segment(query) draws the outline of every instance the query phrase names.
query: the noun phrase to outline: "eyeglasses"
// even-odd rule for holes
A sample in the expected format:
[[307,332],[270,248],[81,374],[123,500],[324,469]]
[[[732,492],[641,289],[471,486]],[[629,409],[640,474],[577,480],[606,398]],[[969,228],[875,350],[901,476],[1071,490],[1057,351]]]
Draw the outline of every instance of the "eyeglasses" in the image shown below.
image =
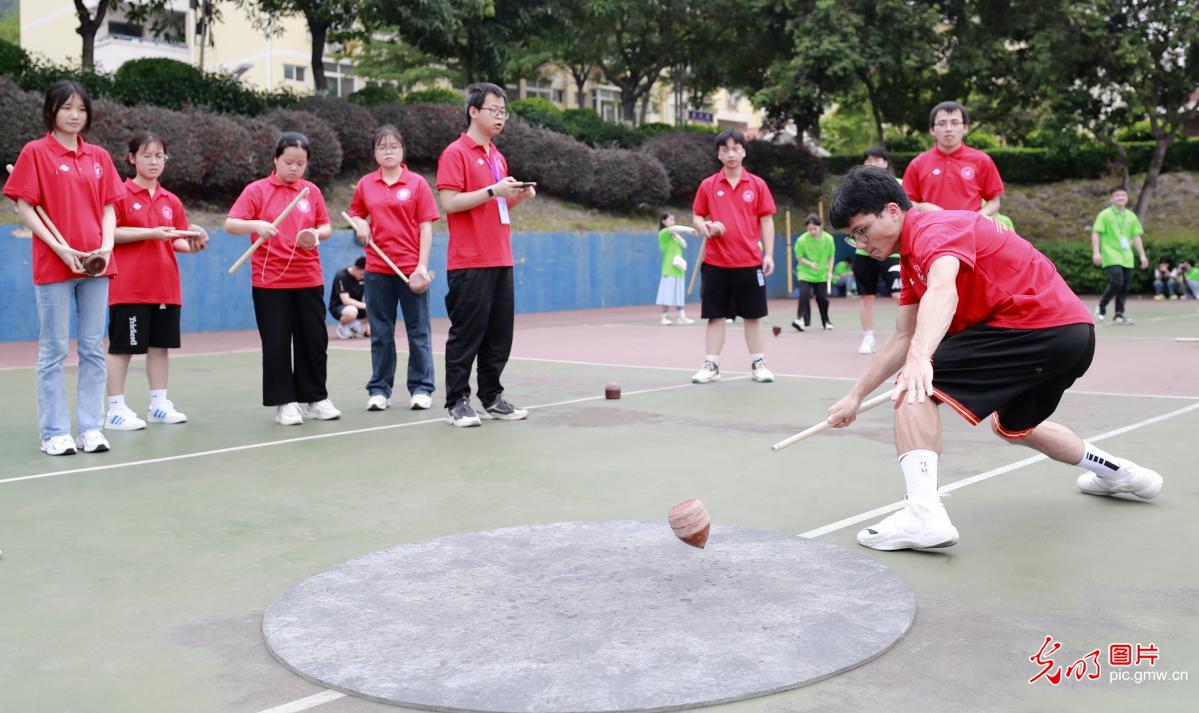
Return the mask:
[[934,123],[934,127],[937,129],[944,130],[948,128],[959,128],[963,126],[964,122],[960,120],[952,120],[950,121],[939,121]]
[[491,107],[485,106],[480,108],[487,111],[495,118],[500,119],[505,119],[510,116],[510,112],[504,108],[500,107]]
[[[873,225],[875,221],[873,219],[869,224],[861,226],[844,237],[845,242],[856,249],[862,249],[867,246],[869,239],[867,232]],[[876,221],[879,216],[875,216]]]
[[379,145],[374,148],[376,152],[384,154],[393,154],[400,153],[404,150],[402,145]]
[[140,153],[136,156],[143,161],[155,163],[160,162],[166,162],[169,158],[169,156],[164,154],[152,154]]

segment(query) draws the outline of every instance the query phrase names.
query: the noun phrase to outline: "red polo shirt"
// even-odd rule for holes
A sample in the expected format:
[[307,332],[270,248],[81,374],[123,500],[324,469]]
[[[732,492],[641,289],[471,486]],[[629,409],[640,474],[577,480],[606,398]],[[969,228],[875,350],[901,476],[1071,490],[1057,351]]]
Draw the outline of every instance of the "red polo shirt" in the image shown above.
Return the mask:
[[735,187],[731,185],[722,170],[705,179],[698,188],[693,204],[693,214],[723,223],[726,231],[718,237],[707,239],[703,263],[726,268],[760,267],[762,262],[760,217],[774,215],[776,207],[768,185],[759,177],[743,169],[741,179]]
[[[182,305],[179,271],[172,240],[149,239],[116,244],[114,254],[122,267],[120,274],[111,280],[109,292],[109,304],[159,304]],[[131,178],[124,183],[128,194],[116,203],[117,226],[122,227],[188,229],[188,223],[183,205],[175,195],[159,185],[151,197],[150,192]]]
[[[380,169],[364,176],[357,183],[348,214],[358,218],[370,218],[371,232],[374,242],[402,271],[409,273],[416,268],[419,258],[420,224],[439,220],[439,214],[431,189],[424,178],[405,167],[396,183],[386,184]],[[392,275],[392,271],[373,249],[366,249],[366,271],[374,273]]]
[[[510,225],[502,224],[497,198],[492,198],[470,210],[447,214],[449,241],[447,260],[447,270],[490,267],[513,267]],[[436,185],[439,190],[446,189],[465,193],[487,188],[508,175],[506,160],[493,143],[489,152],[463,132],[459,139],[447,146],[439,158]]]
[[[82,252],[91,252],[100,248],[102,243],[102,219],[104,207],[118,201],[125,193],[120,177],[107,151],[101,147],[89,144],[80,137],[75,152],[67,148],[48,133],[44,138],[26,143],[5,185],[4,194],[15,202],[20,198],[32,205],[40,205],[71,247]],[[32,242],[33,257],[32,264],[34,284],[45,284],[79,278],[48,246],[35,236]],[[117,273],[116,259],[111,259],[104,275],[111,276]]]
[[911,210],[906,215],[902,230],[900,272],[904,283],[900,295],[900,305],[916,305],[927,291],[927,276],[934,261],[941,256],[950,255],[960,259],[961,266],[956,282],[959,300],[947,334],[951,335],[978,324],[1015,329],[1035,329],[1093,322],[1089,311],[1067,285],[1050,260],[1012,230],[972,211],[940,211],[922,212]]
[[963,144],[957,151],[947,154],[935,146],[919,155],[907,166],[902,179],[902,185],[909,199],[915,202],[927,202],[935,204],[946,210],[964,210],[977,211],[981,208],[983,199],[990,201],[1004,192],[1004,185],[994,162],[987,154]]
[[[252,286],[278,290],[324,286],[319,249],[307,250],[297,247],[296,238],[299,231],[306,228],[317,228],[330,222],[323,196],[316,185],[304,179],[300,179],[290,184],[284,183],[273,172],[269,177],[253,182],[245,188],[229,212],[228,217],[233,219],[274,221],[305,186],[309,192],[278,227],[278,235],[267,240],[251,257]],[[257,234],[250,234],[251,243],[258,238]]]

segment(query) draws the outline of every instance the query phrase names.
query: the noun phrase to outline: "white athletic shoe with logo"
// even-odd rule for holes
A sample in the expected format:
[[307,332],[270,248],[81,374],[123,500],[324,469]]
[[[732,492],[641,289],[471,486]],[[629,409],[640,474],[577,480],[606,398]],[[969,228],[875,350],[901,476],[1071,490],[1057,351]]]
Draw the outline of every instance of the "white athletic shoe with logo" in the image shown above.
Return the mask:
[[770,383],[774,381],[774,374],[767,368],[763,359],[758,359],[751,364],[751,377],[753,381],[765,383]]
[[110,408],[106,417],[104,425],[104,429],[108,430],[127,431],[140,430],[146,428],[146,422],[137,416],[135,412],[126,405],[118,408]]
[[306,410],[305,416],[318,420],[335,420],[340,418],[341,413],[332,403],[328,398],[317,402],[309,403]]
[[384,411],[390,407],[390,399],[380,393],[376,393],[369,396],[367,404],[367,410],[376,412],[379,411]]
[[861,530],[857,535],[858,544],[877,550],[919,549],[948,547],[957,543],[959,534],[951,522],[945,509],[939,500],[912,500],[908,499],[903,508],[876,524]]
[[1110,477],[1101,477],[1089,471],[1079,476],[1076,482],[1079,490],[1088,494],[1109,496],[1121,493],[1129,493],[1146,500],[1154,498],[1162,491],[1163,479],[1157,472],[1120,458],[1121,467]]
[[76,440],[76,448],[86,453],[96,453],[109,451],[110,447],[109,443],[99,429],[91,429],[81,433]]
[[167,400],[156,405],[154,404],[149,405],[147,420],[154,423],[175,424],[183,423],[187,421],[187,416],[176,409],[171,401]]
[[413,394],[410,399],[410,410],[426,410],[431,408],[432,404],[432,399],[429,393],[419,393]]
[[719,380],[721,378],[717,362],[705,361],[701,369],[693,375],[691,381],[696,384],[704,384]]
[[303,423],[303,416],[297,402],[292,402],[277,406],[277,412],[274,420],[279,424],[286,426],[295,425],[299,425]]
[[869,334],[865,335],[858,349],[858,354],[873,354],[876,350],[876,341],[874,335]]
[[76,445],[74,439],[68,434],[62,434],[42,440],[40,450],[48,455],[54,456],[71,455],[76,454]]

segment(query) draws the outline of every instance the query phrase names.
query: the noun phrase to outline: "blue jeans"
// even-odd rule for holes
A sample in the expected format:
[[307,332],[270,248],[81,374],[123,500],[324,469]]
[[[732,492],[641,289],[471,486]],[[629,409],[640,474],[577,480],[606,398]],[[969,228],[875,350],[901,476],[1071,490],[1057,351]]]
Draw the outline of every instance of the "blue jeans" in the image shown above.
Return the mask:
[[365,299],[367,306],[367,317],[371,331],[372,376],[366,387],[369,394],[381,394],[390,399],[393,390],[397,361],[395,342],[395,329],[398,305],[401,310],[407,335],[408,353],[407,387],[410,394],[432,394],[435,389],[428,293],[414,294],[398,276],[366,272],[365,277]]
[[101,428],[104,420],[104,396],[106,381],[106,364],[103,348],[109,284],[109,278],[75,278],[67,281],[34,285],[40,323],[39,349],[36,370],[36,392],[40,435],[42,439],[71,433],[71,422],[66,391],[64,363],[69,351],[71,310],[77,315],[79,372],[77,392],[77,419],[80,432]]

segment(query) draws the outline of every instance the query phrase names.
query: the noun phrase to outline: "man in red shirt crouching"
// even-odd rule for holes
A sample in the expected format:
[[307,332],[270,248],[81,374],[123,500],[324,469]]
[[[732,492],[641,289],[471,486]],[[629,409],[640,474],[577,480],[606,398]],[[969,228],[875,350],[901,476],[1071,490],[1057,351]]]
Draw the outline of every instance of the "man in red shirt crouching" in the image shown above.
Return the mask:
[[1087,469],[1076,481],[1081,492],[1098,495],[1130,493],[1146,500],[1158,496],[1163,480],[1157,472],[1111,455],[1083,440],[1067,427],[1048,421],[1066,390],[1089,368],[1095,349],[1094,323],[1088,311],[1045,256],[1012,231],[975,211],[917,211],[892,176],[882,169],[860,165],[849,171],[830,209],[831,223],[877,261],[899,251],[903,284],[895,329],[846,396],[829,408],[828,422],[839,429],[852,423],[863,398],[895,373],[895,442],[908,493],[903,509],[857,534],[860,545],[883,550],[947,547],[957,543],[958,533],[941,504],[936,479],[942,432],[937,405],[945,402],[973,425],[990,415],[993,429],[1001,438],[1036,449],[1055,460]]

